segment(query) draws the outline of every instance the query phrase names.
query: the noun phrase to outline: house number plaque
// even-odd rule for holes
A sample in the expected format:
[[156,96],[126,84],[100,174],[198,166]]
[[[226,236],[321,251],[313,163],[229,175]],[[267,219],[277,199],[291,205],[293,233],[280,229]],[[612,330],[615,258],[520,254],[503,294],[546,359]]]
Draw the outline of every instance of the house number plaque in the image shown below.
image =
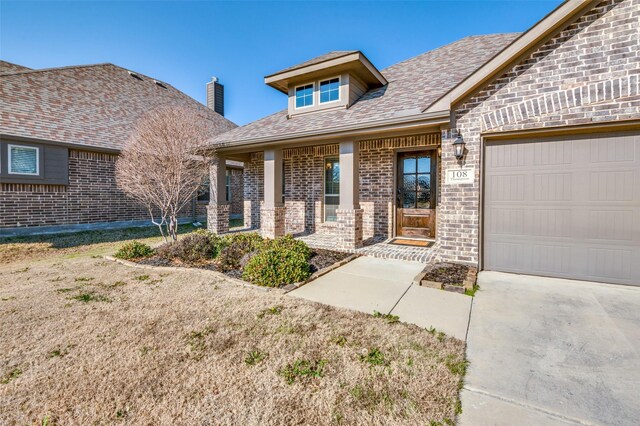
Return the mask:
[[446,184],[459,184],[474,183],[475,175],[475,168],[464,168],[460,169],[453,169],[447,170],[446,177]]

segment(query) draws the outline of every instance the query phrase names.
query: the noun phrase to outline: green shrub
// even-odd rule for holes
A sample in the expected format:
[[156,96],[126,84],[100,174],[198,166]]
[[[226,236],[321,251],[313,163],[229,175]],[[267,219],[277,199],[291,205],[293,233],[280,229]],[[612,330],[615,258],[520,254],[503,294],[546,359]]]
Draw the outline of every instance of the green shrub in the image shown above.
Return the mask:
[[152,256],[155,254],[155,250],[148,245],[137,241],[134,241],[129,243],[124,244],[114,255],[117,258],[128,260],[144,258]]
[[223,272],[227,272],[232,270],[239,269],[242,257],[245,255],[245,252],[240,244],[236,243],[232,243],[232,244],[223,248],[222,249],[218,258],[218,269]]
[[220,253],[218,259],[218,267],[221,271],[225,272],[238,269],[242,266],[242,258],[248,253],[253,252],[262,247],[264,239],[257,233],[254,232],[250,233],[246,233],[228,234],[221,238],[220,246]]
[[308,261],[312,252],[305,243],[294,239],[289,235],[272,240],[266,240],[262,245],[257,254],[251,258],[245,267],[243,273],[243,278],[257,285],[272,287],[289,284],[302,281],[308,278],[311,274]]
[[160,257],[167,260],[176,259],[190,263],[195,263],[213,259],[219,254],[221,243],[220,237],[206,230],[198,230],[174,242],[168,243],[161,246],[157,250]]
[[221,240],[221,244],[224,246],[228,246],[235,245],[245,253],[247,253],[258,249],[262,246],[264,241],[262,237],[256,232],[251,232],[249,233],[234,233],[225,235]]

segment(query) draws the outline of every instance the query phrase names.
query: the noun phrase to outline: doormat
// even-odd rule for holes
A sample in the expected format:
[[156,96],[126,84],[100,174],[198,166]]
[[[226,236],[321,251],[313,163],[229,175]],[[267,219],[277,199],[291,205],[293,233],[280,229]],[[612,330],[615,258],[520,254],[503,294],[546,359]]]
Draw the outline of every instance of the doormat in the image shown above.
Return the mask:
[[432,246],[435,243],[432,241],[418,240],[398,238],[395,238],[389,242],[389,244],[396,245],[406,246],[421,247],[427,248]]

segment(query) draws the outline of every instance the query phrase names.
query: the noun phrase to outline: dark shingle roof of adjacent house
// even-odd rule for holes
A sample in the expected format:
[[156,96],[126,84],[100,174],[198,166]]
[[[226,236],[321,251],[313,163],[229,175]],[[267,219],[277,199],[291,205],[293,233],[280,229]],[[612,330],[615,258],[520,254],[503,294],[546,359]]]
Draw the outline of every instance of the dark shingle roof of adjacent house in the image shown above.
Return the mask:
[[301,133],[320,131],[352,125],[365,125],[383,120],[412,115],[417,115],[484,64],[518,37],[520,33],[508,33],[468,37],[391,66],[381,71],[388,82],[386,86],[368,91],[348,109],[337,109],[289,117],[286,109],[212,138],[211,143],[220,146],[248,143],[255,139],[263,140],[267,138],[282,139]]
[[24,71],[31,70],[30,68],[20,65],[12,63],[2,60],[0,60],[0,74],[8,73],[13,72],[20,71]]
[[112,64],[92,65],[21,71],[0,74],[0,134],[114,150],[121,149],[139,119],[144,113],[157,107],[174,105],[197,109],[212,122],[216,134],[233,129],[236,125],[168,84],[140,74],[133,73],[139,78],[132,76],[128,70]]
[[309,60],[290,67],[284,69],[270,75],[275,75],[294,70],[306,67],[312,65],[320,63],[352,54],[358,52],[355,50],[348,50],[344,51],[332,51]]

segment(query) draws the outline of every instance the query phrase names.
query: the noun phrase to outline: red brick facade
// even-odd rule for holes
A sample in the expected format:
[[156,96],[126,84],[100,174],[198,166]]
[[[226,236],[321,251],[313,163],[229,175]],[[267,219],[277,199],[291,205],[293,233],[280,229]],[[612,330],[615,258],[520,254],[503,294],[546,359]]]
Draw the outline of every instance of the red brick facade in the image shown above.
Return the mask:
[[[563,30],[510,70],[456,109],[457,127],[465,140],[467,152],[463,165],[476,167],[475,183],[442,187],[438,229],[440,255],[443,259],[474,263],[479,262],[480,196],[480,183],[482,135],[488,132],[508,131],[615,121],[640,118],[640,8],[636,0],[612,0],[603,2]],[[461,167],[454,155],[449,132],[443,136],[442,169]]]
[[[2,183],[0,187],[0,228],[78,224],[149,219],[149,213],[145,208],[123,194],[117,187],[115,177],[115,163],[118,155],[86,151],[69,150],[69,185],[19,184]],[[194,215],[190,205],[181,217],[190,217]]]
[[[363,228],[355,231],[355,235],[361,235],[365,239],[373,237],[390,237],[394,235],[395,183],[395,160],[397,151],[435,149],[440,145],[440,132],[403,137],[364,140],[359,142],[360,184],[360,202]],[[324,221],[324,194],[323,183],[325,158],[339,156],[339,144],[330,144],[300,148],[287,149],[283,150],[284,180],[285,232],[290,234],[317,233],[336,235],[342,234],[341,221],[331,222]],[[260,228],[260,206],[263,200],[263,154],[259,152],[252,154],[250,162],[245,163],[245,225],[254,228]],[[345,235],[346,240],[354,240],[353,236]],[[345,215],[345,223],[351,223]]]

